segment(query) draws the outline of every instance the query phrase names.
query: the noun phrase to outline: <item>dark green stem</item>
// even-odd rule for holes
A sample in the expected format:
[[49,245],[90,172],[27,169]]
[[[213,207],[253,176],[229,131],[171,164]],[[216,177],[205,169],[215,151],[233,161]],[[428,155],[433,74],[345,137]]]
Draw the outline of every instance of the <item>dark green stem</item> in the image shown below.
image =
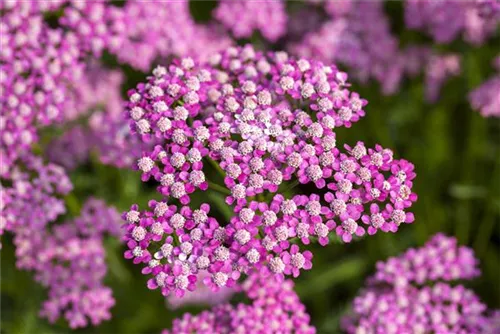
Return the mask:
[[211,189],[223,194],[230,195],[231,195],[231,192],[226,188],[217,184],[213,183],[209,181],[208,182],[208,187]]

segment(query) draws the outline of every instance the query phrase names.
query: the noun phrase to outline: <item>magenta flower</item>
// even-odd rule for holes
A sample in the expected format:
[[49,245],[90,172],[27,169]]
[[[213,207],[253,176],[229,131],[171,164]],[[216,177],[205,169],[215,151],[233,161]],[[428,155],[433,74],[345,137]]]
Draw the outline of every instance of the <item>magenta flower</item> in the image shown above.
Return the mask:
[[[211,57],[209,63],[198,63],[190,58],[174,60],[168,68],[158,66],[148,80],[129,92],[128,112],[132,131],[145,142],[156,141],[156,145],[144,151],[137,164],[144,180],[156,180],[168,213],[159,216],[151,203],[149,211],[139,212],[135,206],[125,214],[128,248],[126,256],[146,265],[143,273],[154,276],[147,285],[151,288],[162,287],[163,294],[181,294],[196,287],[196,277],[203,277],[203,281],[210,289],[218,290],[235,284],[240,277],[256,271],[272,275],[281,280],[287,275],[299,276],[300,271],[311,269],[312,252],[301,251],[297,241],[307,244],[316,239],[322,245],[328,244],[332,229],[346,243],[367,233],[362,215],[370,204],[377,203],[385,223],[375,226],[385,232],[395,232],[402,222],[411,223],[414,217],[404,211],[418,198],[410,191],[415,174],[411,163],[393,158],[393,152],[378,145],[372,150],[359,141],[354,148],[347,146],[345,153],[336,147],[334,127],[349,126],[363,116],[367,101],[348,90],[347,75],[335,67],[304,59],[294,59],[283,52],[267,53],[257,52],[250,45],[240,48],[230,48]],[[210,216],[207,203],[195,210],[186,207],[194,191],[219,191],[235,213],[231,219],[222,223]],[[311,185],[318,190],[308,196],[276,194],[282,189],[292,188],[299,184]],[[216,184],[204,176],[208,167],[221,174],[224,184]],[[308,107],[316,111],[317,122],[305,111]],[[167,254],[158,253],[158,247],[165,247]],[[182,207],[173,206],[173,201],[178,200]],[[320,193],[320,189],[329,189],[333,192]]]
[[101,201],[89,198],[82,209],[81,215],[73,220],[59,225],[53,225],[51,229],[36,229],[29,226],[22,226],[17,228],[14,240],[16,246],[17,264],[19,268],[36,272],[35,279],[41,284],[49,289],[49,299],[44,302],[40,314],[51,322],[57,321],[60,317],[64,317],[68,321],[71,328],[85,327],[90,323],[96,325],[111,318],[110,309],[115,303],[110,289],[102,284],[106,271],[105,253],[103,242],[104,234],[111,234],[116,237],[120,237],[121,233],[119,226],[120,218],[118,212]]
[[480,45],[489,37],[495,33],[499,18],[499,5],[493,1],[481,1],[483,0],[458,2],[459,1],[444,1],[438,2],[430,1],[410,0],[405,2],[405,23],[409,28],[424,31],[431,35],[435,41],[442,43],[449,43],[462,34],[464,39],[468,42],[473,44]]
[[469,95],[469,101],[471,105],[474,109],[479,110],[483,117],[500,117],[500,99],[497,93],[500,88],[500,55],[497,55],[494,62],[494,66],[496,67],[497,71],[496,75],[489,79],[483,83],[479,87],[474,89]]
[[292,245],[289,252],[286,251],[282,253],[282,258],[284,265],[285,263],[285,268],[284,273],[288,275],[292,274],[294,278],[295,277],[299,277],[299,269],[309,270],[312,268],[312,264],[311,260],[313,256],[310,251],[306,251],[300,254],[298,245]]
[[[348,333],[370,332],[397,333],[408,333],[412,332],[425,333],[429,332],[450,333],[493,333],[497,317],[497,313],[488,310],[485,304],[481,302],[476,294],[462,285],[453,283],[459,279],[471,279],[479,275],[478,262],[470,248],[457,245],[456,239],[439,234],[432,237],[422,248],[410,249],[400,256],[390,258],[384,262],[378,262],[375,274],[367,280],[367,285],[354,300],[351,313],[342,319],[342,327]],[[374,212],[378,212],[378,208],[373,207]]]
[[237,38],[247,38],[251,37],[254,31],[259,31],[263,37],[272,42],[276,41],[285,34],[287,27],[287,17],[285,4],[282,0],[277,0],[258,2],[245,0],[243,1],[238,1],[222,0],[214,11],[214,18],[216,19]]
[[289,279],[281,283],[257,274],[252,274],[242,283],[240,288],[250,300],[249,304],[240,303],[234,306],[228,303],[216,305],[212,309],[204,311],[197,315],[185,314],[180,318],[174,320],[172,330],[164,330],[162,334],[191,332],[202,333],[233,333],[241,330],[258,333],[263,332],[297,333],[310,334],[317,332],[310,324],[310,318],[297,295],[293,290],[293,283]]

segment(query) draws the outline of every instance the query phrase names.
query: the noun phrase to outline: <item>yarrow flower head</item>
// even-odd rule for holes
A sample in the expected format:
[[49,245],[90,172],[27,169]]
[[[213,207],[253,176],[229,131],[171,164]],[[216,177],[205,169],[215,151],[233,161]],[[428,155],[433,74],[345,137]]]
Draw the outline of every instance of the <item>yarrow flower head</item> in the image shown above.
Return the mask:
[[456,280],[469,280],[479,275],[478,262],[470,248],[457,245],[456,239],[439,234],[431,238],[423,247],[409,250],[402,255],[378,263],[376,273],[368,279],[366,287],[354,301],[352,314],[344,317],[342,327],[348,333],[428,333],[432,332],[447,333],[488,333],[487,328],[492,328],[495,317],[494,313],[490,315],[486,307],[474,292],[461,285],[453,285]]
[[310,318],[297,295],[293,290],[293,283],[290,279],[281,283],[271,280],[259,275],[253,274],[246,279],[240,287],[250,302],[249,304],[241,303],[234,305],[228,304],[218,305],[197,315],[184,314],[182,318],[175,319],[171,330],[164,330],[162,334],[195,332],[198,333],[233,333],[241,331],[256,333],[292,333],[311,334],[316,332],[315,328],[310,325]]
[[66,195],[73,189],[73,185],[66,174],[64,169],[57,165],[53,164],[44,165],[41,158],[27,157],[22,160],[24,162],[14,168],[9,175],[9,178],[1,178],[2,184],[0,190],[0,235],[3,234],[4,229],[11,232],[16,231],[20,227],[37,230],[43,230],[47,224],[55,220],[59,215],[64,214],[66,210],[62,196]]
[[290,52],[299,56],[319,59],[325,62],[334,62],[348,66],[350,73],[357,80],[364,83],[372,79],[380,83],[382,92],[386,94],[393,94],[398,90],[403,74],[403,61],[400,57],[397,37],[391,33],[390,25],[383,7],[383,2],[377,1],[321,1],[324,5],[324,9],[331,16],[319,28],[309,32],[300,40],[289,45]]
[[254,30],[260,31],[264,38],[268,39],[269,41],[274,42],[286,33],[287,25],[287,16],[284,1],[278,0],[258,2],[248,0],[238,1],[222,0],[219,4],[214,13],[214,17],[224,25],[237,38],[247,38],[251,37]]
[[15,164],[17,160],[31,150],[31,145],[37,140],[36,125],[45,126],[61,120],[70,100],[72,82],[78,81],[81,76],[83,65],[80,60],[81,52],[75,39],[68,36],[60,29],[52,29],[44,22],[40,11],[36,11],[31,7],[36,5],[31,2],[20,2],[13,8],[8,8],[6,3],[2,2],[2,6],[7,6],[2,11],[2,21],[0,25],[0,33],[2,37],[0,43],[0,69],[1,113],[0,130],[2,134],[0,138],[0,153],[2,164],[0,171],[0,176],[5,176]]
[[[235,284],[242,274],[248,274],[256,270],[282,279],[286,275],[298,276],[301,270],[310,270],[312,263],[312,253],[301,250],[294,242],[299,240],[306,244],[315,239],[325,246],[335,232],[346,243],[355,237],[378,232],[396,232],[401,224],[414,222],[413,214],[406,211],[418,197],[411,190],[415,176],[413,165],[407,161],[394,159],[392,151],[378,146],[368,149],[361,141],[353,147],[337,148],[334,128],[349,127],[363,116],[367,101],[348,89],[347,75],[335,67],[305,59],[295,59],[282,52],[257,52],[250,45],[239,48],[230,48],[211,57],[209,63],[199,63],[188,57],[175,61],[168,67],[157,67],[147,81],[129,92],[128,112],[132,131],[146,142],[157,141],[153,149],[144,151],[136,163],[143,179],[156,181],[163,200],[150,202],[148,211],[140,211],[136,205],[124,215],[128,249],[126,257],[145,266],[143,273],[153,275],[147,286],[161,289],[166,296],[173,292],[180,297],[188,290],[194,290],[201,271],[210,273],[202,281],[214,290]],[[195,207],[190,207],[192,193],[208,190],[222,192],[235,215],[226,222],[217,221],[208,202]],[[292,188],[302,184],[310,184],[318,189],[318,194],[287,196],[276,194],[280,189]],[[214,183],[205,176],[213,172],[221,174],[224,185]],[[381,217],[371,219],[374,214]]]
[[500,117],[500,97],[498,93],[500,89],[500,55],[497,55],[494,61],[494,65],[497,69],[497,73],[492,77],[475,89],[470,93],[468,98],[470,103],[473,108],[479,110],[483,117]]
[[112,317],[109,311],[115,302],[110,288],[103,285],[103,279],[106,273],[105,254],[103,243],[104,234],[110,234],[120,238],[121,232],[119,224],[120,218],[118,212],[113,208],[107,207],[104,202],[94,199],[89,199],[84,205],[80,216],[71,221],[45,229],[35,229],[28,226],[22,226],[17,229],[14,241],[16,246],[17,266],[25,270],[34,271],[36,280],[49,289],[49,299],[44,302],[40,314],[53,323],[62,316],[68,321],[71,328],[85,327],[89,322],[96,325]]
[[497,1],[486,1],[482,0],[468,1],[457,1],[449,0],[443,1],[413,0],[405,1],[405,22],[408,28],[424,31],[430,34],[436,42],[445,43],[451,42],[461,34],[467,42],[478,45],[482,44],[487,38],[494,34],[500,21],[500,6]]
[[[189,11],[189,2],[185,0],[164,2],[152,1],[130,1],[125,4],[120,12],[114,12],[115,20],[114,26],[122,31],[122,38],[108,48],[123,63],[128,64],[143,71],[149,71],[155,61],[173,55],[183,56],[193,54],[203,58],[214,52],[232,45],[231,40],[210,26],[196,24]],[[171,24],[165,25],[165,20]]]

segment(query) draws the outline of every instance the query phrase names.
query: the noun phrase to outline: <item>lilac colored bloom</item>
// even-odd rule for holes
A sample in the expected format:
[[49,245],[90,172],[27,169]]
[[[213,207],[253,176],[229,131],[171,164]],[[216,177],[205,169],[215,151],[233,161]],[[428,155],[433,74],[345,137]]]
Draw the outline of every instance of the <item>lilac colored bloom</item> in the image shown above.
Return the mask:
[[490,19],[494,18],[499,19],[500,11],[500,2],[497,0],[476,0],[479,13],[479,16],[482,17]]
[[[37,139],[38,128],[73,119],[87,108],[95,96],[86,94],[93,89],[86,80],[93,69],[84,62],[87,56],[100,56],[104,49],[117,56],[120,61],[147,70],[156,58],[178,54],[183,55],[195,51],[202,58],[201,49],[208,53],[230,45],[228,38],[215,38],[213,30],[195,24],[189,13],[187,1],[170,3],[130,2],[124,7],[117,7],[106,1],[81,2],[73,1],[53,1],[49,2],[15,1],[2,3],[2,21],[0,31],[3,37],[0,42],[0,89],[2,93],[0,99],[2,106],[0,128],[2,132],[0,154],[3,163],[0,170],[0,176],[6,173]],[[129,145],[123,121],[118,114],[95,120],[94,125],[102,124],[101,133],[109,133],[109,137],[101,141],[102,158],[107,164],[116,162],[120,167],[129,164],[131,160],[117,156],[126,146],[132,147],[137,145]],[[51,28],[44,18],[47,13],[62,9],[62,15],[58,19],[58,28]],[[172,18],[179,19],[179,24],[166,25],[162,23]],[[108,91],[96,89],[101,97]]]
[[208,305],[213,306],[227,302],[237,290],[237,289],[225,287],[215,292],[205,286],[202,282],[204,277],[202,277],[197,280],[198,284],[197,289],[191,293],[185,295],[181,298],[174,295],[170,295],[166,300],[167,302],[167,306],[172,309],[176,309],[190,305]]
[[111,294],[111,289],[103,285],[102,281],[106,273],[105,252],[103,245],[103,237],[105,233],[119,237],[121,233],[119,226],[119,215],[115,209],[107,207],[104,202],[90,198],[85,204],[79,217],[59,225],[55,225],[50,229],[37,230],[29,226],[21,226],[16,231],[14,241],[16,246],[17,266],[21,269],[35,271],[35,280],[49,289],[49,299],[44,302],[40,314],[51,322],[63,317],[68,321],[71,328],[86,327],[89,323],[96,325],[111,318],[109,310],[115,302]]
[[342,327],[348,333],[495,333],[487,330],[495,327],[495,314],[488,316],[487,308],[472,291],[461,285],[452,285],[457,279],[471,279],[479,275],[478,262],[470,248],[457,245],[456,239],[437,234],[421,248],[408,250],[402,255],[378,263],[376,273],[368,279],[366,287],[354,301],[352,313],[343,319]]
[[432,48],[418,45],[410,45],[401,51],[400,58],[403,65],[404,63],[404,71],[407,76],[411,78],[415,77],[420,73],[424,73],[424,78],[425,98],[427,102],[434,103],[438,100],[441,90],[446,81],[461,74],[461,59],[460,55],[454,53],[440,54],[432,50]]
[[460,35],[468,42],[473,44],[480,45],[489,37],[494,34],[500,21],[499,6],[497,1],[485,1],[481,0],[471,1],[461,1],[447,0],[443,1],[421,0],[407,0],[405,3],[405,22],[408,28],[424,31],[430,34],[436,42],[443,43],[448,43],[452,41]]
[[[60,198],[71,191],[73,187],[63,168],[53,164],[44,165],[41,159],[33,157],[24,159],[23,164],[16,166],[6,178],[2,178],[0,215],[0,234],[3,233],[3,229],[13,232],[20,227],[37,230],[44,229],[47,224],[66,212],[64,201]],[[11,184],[5,187],[4,180]]]
[[377,271],[370,281],[372,284],[383,283],[393,285],[396,287],[404,287],[410,284],[422,285],[429,281],[439,281],[437,280],[451,281],[461,279],[471,279],[477,277],[480,273],[477,267],[478,261],[475,257],[473,252],[470,248],[463,246],[458,246],[457,241],[453,238],[438,234],[428,241],[424,247],[409,250],[399,257],[390,258],[386,261],[377,263]]
[[481,115],[484,117],[500,117],[500,94],[498,93],[500,90],[500,55],[495,58],[494,64],[497,69],[498,73],[494,76],[469,93],[469,101],[473,108],[480,111]]
[[71,30],[75,37],[79,41],[79,46],[84,52],[88,52],[97,57],[101,56],[104,49],[117,49],[121,47],[127,37],[126,32],[127,27],[124,21],[123,11],[118,7],[111,5],[106,0],[95,0],[90,2],[72,1],[65,1],[70,5],[65,7],[62,15],[59,21],[64,28]]
[[485,314],[486,307],[472,291],[461,285],[453,286],[447,283],[439,282],[433,286],[417,287],[411,286],[405,289],[379,288],[375,289],[369,288],[354,300],[354,308],[355,316],[343,319],[342,327],[346,333],[439,333],[486,333],[482,330],[488,326],[489,320]]
[[[363,116],[367,101],[348,89],[347,75],[334,67],[305,59],[295,60],[283,52],[269,53],[256,52],[250,45],[242,48],[231,48],[210,58],[210,63],[199,64],[190,58],[177,59],[167,68],[158,66],[148,80],[129,92],[128,112],[132,131],[145,142],[153,140],[157,143],[152,149],[144,151],[137,164],[144,182],[153,178],[158,184],[157,190],[164,196],[163,202],[151,202],[148,211],[140,211],[135,205],[124,215],[128,249],[126,257],[144,265],[143,273],[152,276],[148,283],[149,288],[161,290],[163,294],[182,296],[188,291],[196,290],[198,276],[203,273],[205,284],[214,290],[234,285],[241,275],[256,269],[281,279],[286,275],[298,276],[300,271],[311,269],[312,253],[300,250],[298,245],[291,243],[299,240],[306,245],[313,239],[326,246],[333,229],[345,243],[368,232],[396,232],[402,223],[413,223],[414,217],[407,210],[418,197],[411,190],[415,176],[413,165],[407,161],[394,159],[392,151],[378,146],[368,150],[361,141],[353,147],[337,148],[334,127],[349,127]],[[226,195],[226,203],[232,206],[235,214],[229,221],[222,224],[210,216],[210,206],[204,203],[198,208],[188,208],[192,192],[217,189]],[[278,194],[280,187],[293,186],[294,182],[300,184],[312,183],[318,189],[326,189],[322,194],[298,195],[288,198]],[[361,218],[370,203],[378,203],[384,221],[378,224],[366,222]],[[204,176],[209,164],[223,175],[224,186],[209,183]],[[267,192],[273,194],[268,202],[258,199]],[[308,112],[308,108],[315,114],[315,121]],[[158,205],[162,214],[156,214]],[[165,247],[165,252],[156,249]]]
[[2,11],[2,21],[0,25],[0,33],[2,37],[0,43],[0,86],[1,117],[0,128],[2,133],[0,137],[2,165],[0,175],[5,175],[15,163],[25,152],[29,152],[31,144],[37,140],[36,126],[45,126],[61,120],[71,101],[71,83],[79,80],[84,65],[80,62],[80,52],[77,41],[66,34],[62,29],[50,29],[39,13],[32,13],[29,2],[19,3],[20,8],[16,8]]
[[383,3],[379,1],[355,1],[339,2],[327,1],[324,8],[332,15],[332,19],[326,21],[321,28],[306,35],[302,41],[290,45],[291,52],[303,57],[314,58],[327,62],[341,63],[348,66],[352,75],[359,81],[364,82],[373,79],[380,83],[385,94],[393,94],[398,88],[403,72],[403,66],[399,56],[398,42],[395,36],[391,33],[389,23],[383,9]]
[[71,169],[88,160],[89,154],[94,150],[102,163],[119,167],[130,167],[140,155],[144,147],[136,136],[131,135],[127,121],[123,115],[123,102],[120,92],[123,76],[120,72],[107,70],[100,66],[94,65],[88,68],[76,88],[78,100],[73,109],[65,114],[66,122],[62,126],[67,128],[71,123],[81,119],[81,124],[69,128],[62,136],[55,139],[49,144],[47,154],[50,160],[67,168]]
[[7,13],[12,12],[16,12],[35,17],[46,14],[54,14],[57,10],[62,13],[57,13],[58,26],[69,32],[65,37],[78,42],[78,48],[83,52],[92,54],[95,58],[101,56],[104,49],[108,48],[116,48],[120,46],[125,38],[123,16],[121,9],[111,4],[105,0],[95,0],[90,2],[69,0],[53,0],[49,1],[4,1],[1,6]]
[[181,0],[179,1],[130,1],[125,4],[119,23],[123,25],[124,37],[122,43],[110,48],[111,52],[122,62],[144,71],[150,70],[153,62],[159,58],[165,58],[171,55],[177,55],[181,56],[195,54],[202,59],[207,55],[229,46],[231,41],[213,28],[197,24],[190,15],[188,1]]
[[458,76],[461,72],[460,57],[456,54],[449,54],[447,55],[435,55],[431,56],[426,65],[425,70],[425,95],[427,100],[431,102],[436,102],[438,98],[441,87],[446,80],[450,77]]
[[317,332],[310,324],[310,317],[306,312],[305,307],[300,301],[297,295],[293,290],[293,282],[289,280],[279,283],[274,280],[253,273],[242,285],[241,288],[249,300],[250,304],[240,303],[236,305],[226,304],[220,305],[196,315],[184,314],[182,318],[174,320],[172,330],[164,330],[162,334],[195,332],[199,333],[232,333],[241,332],[264,333],[299,333],[304,334]]
[[259,31],[263,37],[272,42],[274,42],[286,33],[287,16],[284,1],[279,0],[261,1],[256,1],[248,0],[238,1],[222,0],[219,4],[214,13],[214,17],[237,38],[250,38],[255,30]]
[[50,161],[63,167],[67,170],[72,170],[87,161],[90,153],[90,145],[88,141],[88,133],[82,126],[76,126],[64,132],[61,136],[54,139],[50,142],[45,153],[47,157]]

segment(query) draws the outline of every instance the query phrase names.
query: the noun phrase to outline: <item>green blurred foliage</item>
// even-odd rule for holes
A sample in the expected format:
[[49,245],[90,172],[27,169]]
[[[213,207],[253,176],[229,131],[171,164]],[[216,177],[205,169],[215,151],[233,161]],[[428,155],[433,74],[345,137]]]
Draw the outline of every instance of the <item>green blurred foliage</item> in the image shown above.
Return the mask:
[[[491,118],[486,119],[471,109],[466,99],[467,93],[493,74],[490,64],[493,57],[499,50],[499,38],[477,49],[459,41],[447,46],[437,45],[438,50],[458,52],[463,56],[462,75],[448,82],[443,88],[439,101],[433,105],[424,102],[422,77],[405,82],[400,92],[392,96],[383,96],[376,84],[361,86],[354,83],[353,88],[369,101],[366,117],[349,129],[337,129],[338,145],[354,144],[361,139],[370,147],[377,143],[394,150],[396,157],[412,161],[416,167],[415,190],[420,198],[412,208],[416,218],[415,224],[403,226],[397,234],[379,234],[345,245],[335,241],[324,248],[316,244],[310,247],[314,254],[313,269],[302,274],[296,281],[296,289],[306,306],[319,333],[337,333],[340,318],[346,311],[368,275],[373,272],[376,262],[398,254],[408,248],[421,245],[433,234],[441,232],[458,237],[459,243],[473,247],[480,261],[483,276],[465,284],[473,288],[491,308],[500,308],[500,120]],[[140,274],[140,268],[122,259],[124,248],[117,240],[106,240],[107,260],[109,268],[105,283],[113,288],[116,304],[112,311],[113,319],[97,327],[77,330],[76,333],[157,333],[171,325],[172,319],[187,311],[198,312],[204,307],[188,307],[173,311],[167,308],[161,294],[147,289],[145,277]],[[40,333],[65,333],[70,332],[64,320],[52,325],[38,317],[38,310],[46,294],[45,290],[32,280],[32,274],[16,270],[12,238],[4,235],[1,253],[1,333],[23,334]],[[90,195],[102,198],[122,211],[135,202],[144,207],[150,198],[158,198],[152,185],[142,183],[138,173],[104,166],[94,159],[70,174],[76,190],[66,198],[68,217],[78,215],[81,204]],[[429,41],[425,36],[403,30],[401,2],[390,2],[388,6],[394,30],[401,36],[401,43]],[[206,21],[216,2],[191,2],[192,13],[200,21]],[[209,196],[209,200],[219,218],[226,219],[233,213],[220,196]],[[128,79],[125,89],[133,87],[145,75],[129,68],[124,68]],[[109,66],[117,66],[113,59],[104,59]],[[258,46],[264,44],[257,37],[255,42]],[[214,170],[211,179],[219,177]],[[307,189],[294,188],[307,194]],[[196,198],[195,203],[208,199]]]

